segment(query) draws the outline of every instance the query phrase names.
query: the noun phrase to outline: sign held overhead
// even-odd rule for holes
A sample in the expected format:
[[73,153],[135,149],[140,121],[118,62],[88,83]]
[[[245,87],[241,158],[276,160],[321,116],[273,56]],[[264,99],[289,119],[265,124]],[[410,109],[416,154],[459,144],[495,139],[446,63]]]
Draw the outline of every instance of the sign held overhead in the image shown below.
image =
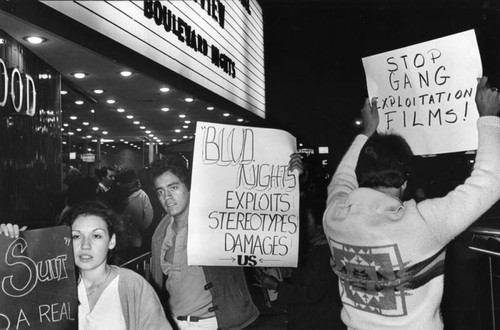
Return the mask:
[[377,104],[380,116],[379,132],[399,134],[406,139],[415,155],[422,155],[464,151],[477,149],[477,133],[476,122],[478,115],[474,98],[477,79],[482,76],[482,66],[474,29],[464,32],[403,48],[368,57],[362,59],[366,76],[369,98],[377,97]]

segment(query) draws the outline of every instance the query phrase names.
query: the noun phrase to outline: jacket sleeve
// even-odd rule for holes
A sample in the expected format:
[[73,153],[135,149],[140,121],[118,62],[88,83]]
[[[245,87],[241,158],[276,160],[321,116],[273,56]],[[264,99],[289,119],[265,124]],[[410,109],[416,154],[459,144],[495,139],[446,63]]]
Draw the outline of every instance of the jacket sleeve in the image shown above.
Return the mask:
[[151,244],[151,280],[156,290],[160,291],[163,286],[163,271],[161,267],[161,249],[166,233],[168,226],[168,219],[164,218],[159,224],[156,229],[152,237]]
[[149,330],[164,329],[168,330],[172,328],[166,317],[160,301],[152,286],[141,276],[128,269],[120,269],[120,276],[123,276],[122,285],[120,289],[126,292],[121,293],[126,297],[124,302],[122,298],[122,304],[126,305],[128,317],[128,328],[131,330]]
[[478,118],[479,143],[474,167],[470,176],[466,181],[444,197],[426,200],[416,206],[430,229],[442,243],[447,243],[473,223],[499,199],[500,195],[500,117],[486,116]]
[[142,278],[142,285],[136,289],[136,297],[139,297],[139,301],[136,305],[138,311],[138,325],[137,329],[149,329],[153,330],[158,329],[163,329],[168,330],[172,328],[166,317],[160,301],[154,289]]
[[358,184],[355,172],[356,165],[362,148],[368,139],[366,135],[361,134],[356,137],[348,150],[344,156],[333,176],[331,181],[328,186],[327,207],[324,216],[324,222],[327,222],[334,215],[333,212],[337,209],[336,205],[345,201],[350,192],[358,188]]

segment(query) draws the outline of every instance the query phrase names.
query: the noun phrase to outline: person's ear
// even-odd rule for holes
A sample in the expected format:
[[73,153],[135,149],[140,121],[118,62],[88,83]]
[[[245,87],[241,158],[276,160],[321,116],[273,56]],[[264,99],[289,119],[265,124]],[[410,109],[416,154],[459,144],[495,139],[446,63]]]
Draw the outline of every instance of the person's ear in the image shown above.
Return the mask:
[[116,246],[116,236],[114,233],[111,237],[111,238],[108,244],[108,249],[111,250]]

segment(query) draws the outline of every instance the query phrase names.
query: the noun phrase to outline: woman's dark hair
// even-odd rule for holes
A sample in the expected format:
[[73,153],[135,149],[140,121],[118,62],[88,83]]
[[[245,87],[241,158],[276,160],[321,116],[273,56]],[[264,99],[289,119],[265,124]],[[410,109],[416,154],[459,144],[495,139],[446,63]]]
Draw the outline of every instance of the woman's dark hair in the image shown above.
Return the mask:
[[187,164],[187,159],[182,156],[178,155],[168,155],[161,159],[156,161],[151,164],[151,169],[152,177],[153,181],[164,173],[166,172],[170,172],[178,177],[183,184],[190,190],[191,174]]
[[106,205],[100,201],[94,200],[91,200],[79,203],[74,205],[64,213],[63,217],[62,222],[71,227],[75,221],[79,216],[96,216],[101,218],[106,223],[108,231],[110,237],[114,234],[116,234],[116,229],[119,222],[119,216]]
[[384,135],[379,135],[375,134],[369,139],[361,150],[355,172],[360,187],[389,187],[400,188],[413,172],[413,154],[407,142],[400,136],[392,134]]

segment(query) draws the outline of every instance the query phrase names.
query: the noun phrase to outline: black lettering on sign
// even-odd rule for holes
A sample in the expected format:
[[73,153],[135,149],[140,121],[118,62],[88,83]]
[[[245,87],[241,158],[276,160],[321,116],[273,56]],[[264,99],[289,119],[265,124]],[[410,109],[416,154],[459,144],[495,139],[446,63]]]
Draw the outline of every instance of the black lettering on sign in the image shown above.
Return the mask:
[[200,128],[203,130],[202,151],[202,162],[205,164],[214,164],[220,166],[233,166],[241,164],[248,164],[254,161],[254,133],[252,129],[246,128],[234,128],[230,129],[222,128],[219,132],[215,126],[204,126]]

